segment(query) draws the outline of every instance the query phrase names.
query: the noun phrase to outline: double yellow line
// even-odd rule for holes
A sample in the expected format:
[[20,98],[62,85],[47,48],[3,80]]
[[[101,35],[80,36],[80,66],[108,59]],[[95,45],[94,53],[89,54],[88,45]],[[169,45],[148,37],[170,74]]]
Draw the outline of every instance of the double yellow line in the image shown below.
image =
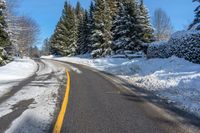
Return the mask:
[[71,81],[69,72],[70,71],[66,70],[67,79],[67,83],[66,90],[63,102],[62,101],[62,106],[60,111],[55,125],[53,131],[53,133],[60,133],[63,123],[64,118],[68,103],[69,98],[70,86]]

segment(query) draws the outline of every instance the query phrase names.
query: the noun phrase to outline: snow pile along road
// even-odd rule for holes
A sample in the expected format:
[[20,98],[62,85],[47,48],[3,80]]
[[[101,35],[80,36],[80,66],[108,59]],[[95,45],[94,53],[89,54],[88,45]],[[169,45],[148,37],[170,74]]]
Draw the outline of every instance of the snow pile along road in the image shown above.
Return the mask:
[[29,59],[15,59],[14,61],[2,67],[0,67],[0,96],[1,96],[9,91],[12,87],[12,86],[16,85],[21,81],[25,79],[34,75],[37,70],[37,65],[33,60]]
[[196,115],[200,116],[200,65],[192,63],[183,59],[175,57],[171,57],[167,59],[151,59],[147,60],[146,58],[134,59],[131,60],[123,58],[108,58],[94,59],[90,59],[75,57],[62,57],[60,58],[52,58],[55,60],[65,61],[79,64],[83,64],[91,67],[111,73],[116,75],[139,87],[152,92],[158,96],[162,98],[167,99],[171,104],[171,102],[178,107]]
[[15,118],[9,117],[10,118],[12,118],[12,123],[9,123],[9,124],[5,133],[42,133],[51,132],[49,131],[52,126],[55,111],[57,108],[56,106],[58,98],[58,91],[60,87],[64,87],[65,85],[66,78],[65,73],[65,67],[63,66],[55,65],[53,62],[49,61],[42,61],[37,63],[39,63],[39,69],[37,73],[36,74],[37,76],[31,81],[14,94],[14,95],[0,105],[0,121],[4,119],[5,117],[9,116],[13,116],[13,114],[17,114],[21,112],[20,116]]

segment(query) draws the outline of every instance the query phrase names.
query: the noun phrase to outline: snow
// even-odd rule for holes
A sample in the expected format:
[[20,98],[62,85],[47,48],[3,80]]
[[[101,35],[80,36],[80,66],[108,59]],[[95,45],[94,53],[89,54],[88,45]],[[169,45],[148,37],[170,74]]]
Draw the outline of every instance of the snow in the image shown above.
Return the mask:
[[21,81],[31,76],[35,73],[37,69],[37,65],[33,60],[29,59],[15,59],[14,61],[2,67],[0,67],[0,96],[1,96],[9,91],[12,87],[13,86],[17,84]]
[[176,106],[180,108],[196,115],[200,116],[200,75],[200,65],[192,63],[184,59],[173,56],[166,59],[153,59],[139,58],[130,60],[126,58],[114,58],[108,57],[106,58],[94,59],[75,57],[68,57],[52,58],[55,60],[65,61],[84,65],[114,74],[124,79],[130,83],[149,91],[160,97],[160,98],[168,100]]
[[[41,133],[50,132],[48,131],[47,131],[50,127],[52,123],[53,118],[56,107],[57,98],[58,94],[58,89],[63,85],[62,81],[65,73],[65,68],[62,66],[56,66],[52,63],[49,60],[48,62],[44,62],[45,64],[45,69],[42,69],[37,72],[37,76],[35,80],[30,82],[29,84],[24,87],[13,96],[6,101],[0,105],[0,117],[4,116],[9,113],[13,111],[13,107],[21,101],[33,99],[35,101],[34,102],[30,104],[24,112],[18,118],[13,121],[10,127],[5,133],[22,133],[20,132],[27,133]],[[51,76],[53,77],[48,77],[50,73],[55,73]]]

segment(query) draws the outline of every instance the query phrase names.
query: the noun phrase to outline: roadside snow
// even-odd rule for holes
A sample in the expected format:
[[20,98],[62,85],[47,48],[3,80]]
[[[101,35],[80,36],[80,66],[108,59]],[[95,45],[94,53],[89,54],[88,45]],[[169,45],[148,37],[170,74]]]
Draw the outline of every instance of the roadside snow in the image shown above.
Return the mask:
[[65,61],[79,64],[83,64],[94,68],[114,74],[120,77],[137,86],[147,90],[153,92],[158,96],[162,98],[166,99],[174,103],[178,107],[194,114],[200,116],[200,65],[192,63],[183,59],[175,57],[171,57],[167,59],[150,59],[148,60],[144,58],[136,59],[131,60],[123,58],[109,58],[93,59],[89,59],[77,57],[62,57],[60,58],[53,58],[54,60]]
[[37,65],[33,60],[29,59],[15,59],[14,61],[2,67],[0,67],[0,97],[9,91],[10,91],[11,87],[17,84],[21,81],[31,76],[35,73],[37,69]]
[[[37,76],[34,81],[32,81],[27,85],[24,87],[13,96],[6,101],[0,105],[0,117],[2,117],[13,111],[13,107],[21,101],[33,99],[34,102],[30,104],[24,112],[18,118],[13,121],[10,127],[5,133],[43,133],[48,132],[50,131],[46,131],[50,128],[52,122],[57,100],[58,90],[63,84],[63,80],[65,73],[65,67],[61,66],[56,66],[50,61],[46,62],[44,62],[45,64],[45,68],[41,69],[37,72]],[[51,77],[48,76],[50,75]]]

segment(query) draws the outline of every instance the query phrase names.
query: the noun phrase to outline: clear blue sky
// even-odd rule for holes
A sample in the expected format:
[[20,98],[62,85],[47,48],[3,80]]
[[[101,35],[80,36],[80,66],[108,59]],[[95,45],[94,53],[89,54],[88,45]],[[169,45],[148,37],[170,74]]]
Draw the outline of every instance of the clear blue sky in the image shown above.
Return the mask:
[[[61,15],[63,7],[65,0],[20,0],[22,1],[20,5],[19,12],[20,14],[24,14],[29,16],[33,18],[37,21],[40,26],[41,29],[40,42],[39,46],[45,37],[50,37],[53,32],[58,21]],[[172,23],[175,30],[181,30],[193,20],[194,16],[193,10],[195,9],[196,5],[197,4],[192,3],[192,0],[144,0],[146,5],[150,12],[151,17],[155,9],[160,8],[161,8],[167,12],[167,13],[171,18]],[[79,0],[84,8],[88,8],[89,5],[91,0]],[[76,1],[78,0],[70,0],[71,4],[75,5]]]

